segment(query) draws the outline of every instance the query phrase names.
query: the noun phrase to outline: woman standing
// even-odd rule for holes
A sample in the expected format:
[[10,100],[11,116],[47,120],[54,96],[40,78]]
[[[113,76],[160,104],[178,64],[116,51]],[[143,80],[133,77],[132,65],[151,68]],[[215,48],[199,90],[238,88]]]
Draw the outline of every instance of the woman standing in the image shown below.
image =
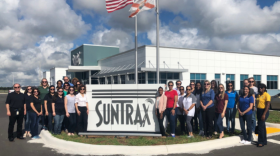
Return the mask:
[[203,135],[204,134],[203,127],[203,123],[201,109],[200,102],[200,98],[202,91],[201,83],[199,82],[197,82],[195,86],[195,89],[193,94],[194,94],[197,100],[195,110],[195,114],[193,118],[192,117],[192,122],[191,122],[193,126],[193,121],[194,123],[194,131],[198,131],[198,125],[200,130],[199,135]]
[[46,121],[48,121],[47,126],[48,124],[48,130],[51,132],[53,132],[53,123],[52,125],[53,117],[52,104],[52,100],[54,96],[55,92],[55,86],[53,85],[51,85],[49,89],[49,93],[45,95],[44,100],[44,106],[46,114],[48,120]]
[[[249,93],[250,89],[248,86],[244,86],[243,90],[243,94],[239,97],[239,104],[237,105],[238,113],[239,111],[239,116],[240,124],[244,139],[241,141],[239,142],[246,145],[251,144],[252,132],[251,122],[252,118],[252,109],[254,101],[254,100],[253,96]],[[247,123],[247,131],[246,132],[245,127],[245,122]],[[247,136],[247,132],[248,131],[248,134]]]
[[204,83],[203,91],[201,97],[200,102],[202,110],[203,121],[204,129],[204,135],[206,135],[207,139],[211,139],[212,138],[213,130],[213,121],[215,114],[215,109],[213,101],[214,103],[215,94],[213,90],[212,90],[210,86],[210,82],[207,80],[205,80]]
[[194,93],[195,89],[195,82],[191,81],[190,84],[191,89],[192,88],[191,92]]
[[[85,94],[86,94],[86,87],[85,85],[81,85],[79,88],[79,92],[76,96],[75,101],[75,106],[77,114],[78,114],[77,118],[78,124],[77,122],[78,128],[78,133],[81,132],[86,132],[87,130],[87,124],[89,111],[88,102],[87,98]],[[83,136],[81,135],[80,135],[81,137]]]
[[238,94],[234,89],[233,85],[230,81],[228,84],[227,82],[227,89],[226,93],[228,96],[228,104],[226,110],[226,120],[227,130],[228,132],[233,134],[235,130],[235,123],[236,109],[236,105],[238,101]]
[[57,94],[54,95],[52,102],[52,110],[54,118],[54,134],[61,134],[61,130],[62,124],[64,117],[65,113],[64,102],[64,98],[63,89],[61,88],[59,88]]
[[79,80],[78,78],[74,77],[71,81],[74,86],[76,86],[76,85]]
[[63,86],[63,91],[65,97],[68,93],[70,85],[68,82],[65,82]]
[[56,91],[57,89],[57,92],[59,88],[62,88],[62,84],[63,84],[62,80],[58,80],[57,83]]
[[78,88],[80,87],[81,83],[80,81],[77,81],[75,87],[75,92],[78,93]]
[[165,111],[167,117],[170,125],[171,135],[174,139],[175,137],[175,132],[176,124],[175,126],[176,114],[178,112],[176,112],[178,96],[177,91],[173,90],[174,83],[171,81],[169,81],[168,84],[168,88],[169,88],[165,93],[165,94],[167,98],[167,107]]
[[256,122],[256,100],[258,93],[258,88],[256,87],[256,83],[254,79],[254,77],[250,77],[248,80],[249,84],[249,88],[253,90],[254,92],[253,96],[254,98],[254,102],[252,110],[252,136],[255,141],[256,138],[255,132]]
[[166,138],[165,129],[163,125],[163,123],[165,115],[165,111],[167,102],[167,98],[163,93],[163,88],[161,87],[159,87],[158,90],[159,95],[158,96],[156,99],[156,103],[155,108],[156,108],[156,112],[155,112],[158,119],[160,130],[161,135],[162,133],[162,138]]
[[189,138],[193,137],[192,127],[191,123],[191,119],[192,119],[195,113],[195,106],[197,101],[196,97],[192,94],[192,88],[189,86],[187,86],[186,89],[187,94],[185,96],[183,100],[184,114],[185,120],[187,125],[188,133],[189,131],[189,136],[188,136]]
[[64,100],[65,106],[66,117],[68,118],[68,123],[69,123],[67,127],[68,131],[68,136],[74,136],[74,133],[76,124],[76,120],[75,105],[75,98],[76,98],[74,94],[75,90],[74,87],[70,87],[69,89],[68,96],[67,94]]
[[[211,89],[214,91],[215,95],[218,94],[218,88],[216,80],[212,80],[211,83]],[[213,118],[214,126],[214,134],[217,135],[218,126],[217,126],[215,117]],[[213,102],[215,106],[216,103],[215,98]]]
[[184,87],[182,86],[178,89],[180,90],[180,94],[178,96],[178,102],[177,109],[178,107],[177,113],[180,124],[181,130],[182,135],[185,131],[186,133],[185,122],[185,118],[183,114],[184,112],[183,101],[186,94],[185,93]]
[[262,147],[265,145],[267,145],[267,139],[266,126],[265,122],[267,119],[269,115],[269,111],[271,98],[269,94],[267,93],[266,86],[266,85],[262,83],[258,86],[259,90],[259,94],[257,97],[257,109],[258,127],[258,147]]
[[30,129],[30,125],[31,121],[30,118],[29,113],[32,109],[30,105],[30,100],[32,96],[32,87],[30,86],[28,86],[25,91],[24,93],[26,105],[26,110],[25,125],[25,134],[23,136],[25,139],[28,135],[28,137],[31,137]]
[[228,96],[225,92],[225,89],[223,84],[220,84],[219,86],[219,90],[215,97],[216,101],[215,111],[216,115],[216,121],[218,129],[220,134],[219,139],[223,138],[224,136],[223,119],[225,116],[227,106],[228,102]]
[[[46,78],[43,78],[41,82],[41,86],[38,87],[39,91],[40,91],[40,95],[39,95],[41,100],[41,104],[44,105],[44,98],[47,93],[49,93],[49,87],[48,82]],[[44,106],[42,111],[43,113],[41,116],[41,123],[43,127],[42,128],[42,129],[47,130],[47,127],[44,125],[46,125],[45,120],[45,113]]]
[[37,139],[41,138],[39,136],[38,128],[39,122],[39,118],[42,114],[43,112],[41,100],[39,96],[40,96],[40,92],[39,89],[35,88],[32,92],[33,95],[30,100],[30,105],[32,109],[29,114],[31,121],[31,125],[30,125],[32,137],[32,139]]

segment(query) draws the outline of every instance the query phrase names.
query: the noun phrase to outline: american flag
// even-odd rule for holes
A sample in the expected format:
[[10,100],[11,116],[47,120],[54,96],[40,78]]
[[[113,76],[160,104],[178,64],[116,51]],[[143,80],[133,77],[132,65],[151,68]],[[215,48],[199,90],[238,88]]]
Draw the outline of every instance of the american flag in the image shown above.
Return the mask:
[[133,0],[106,0],[106,8],[109,14],[110,13],[111,13],[117,10],[119,10],[125,7],[130,4],[133,4]]

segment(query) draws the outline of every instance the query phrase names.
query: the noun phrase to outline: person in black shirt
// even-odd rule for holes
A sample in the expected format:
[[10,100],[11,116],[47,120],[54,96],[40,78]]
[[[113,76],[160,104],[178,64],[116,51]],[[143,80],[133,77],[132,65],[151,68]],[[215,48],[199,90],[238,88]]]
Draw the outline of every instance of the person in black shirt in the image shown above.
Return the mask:
[[53,117],[52,106],[52,100],[55,93],[55,86],[53,85],[51,85],[49,89],[49,93],[45,95],[44,100],[44,105],[46,113],[46,115],[48,119],[48,130],[51,132],[53,132],[53,126],[52,121]]
[[26,107],[24,94],[20,93],[20,88],[21,88],[20,84],[14,84],[14,92],[8,94],[6,101],[6,104],[7,114],[9,117],[9,122],[8,135],[9,141],[13,141],[14,139],[13,135],[14,125],[16,121],[17,123],[17,138],[20,139],[24,139],[22,135],[22,127],[24,115],[26,115]]
[[28,86],[25,91],[24,93],[26,104],[26,108],[25,123],[25,132],[23,136],[24,138],[27,137],[31,137],[30,128],[31,121],[29,115],[29,113],[31,110],[32,109],[30,105],[30,101],[32,93],[32,87],[30,86]]
[[57,94],[54,95],[52,102],[52,108],[54,119],[54,134],[60,134],[61,132],[62,123],[65,115],[64,101],[64,97],[63,88],[59,88]]
[[39,98],[40,93],[39,89],[35,88],[34,88],[32,93],[33,95],[30,100],[30,105],[32,109],[29,114],[31,120],[31,124],[30,128],[31,128],[32,139],[37,139],[41,138],[39,136],[38,128],[39,124],[39,119],[40,117],[43,113],[42,105],[40,97]]

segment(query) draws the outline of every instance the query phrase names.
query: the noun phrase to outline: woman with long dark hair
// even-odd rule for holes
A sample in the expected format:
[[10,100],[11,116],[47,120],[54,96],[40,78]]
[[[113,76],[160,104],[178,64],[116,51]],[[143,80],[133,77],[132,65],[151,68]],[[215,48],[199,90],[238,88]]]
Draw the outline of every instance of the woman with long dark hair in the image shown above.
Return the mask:
[[32,109],[30,105],[30,100],[32,96],[32,91],[33,91],[31,86],[28,86],[25,91],[24,93],[26,105],[26,109],[25,124],[25,132],[23,136],[24,138],[28,136],[29,137],[31,137],[30,128],[31,121],[30,118],[29,113]]
[[163,125],[163,123],[165,116],[165,111],[167,102],[167,98],[164,93],[162,87],[159,87],[158,89],[158,93],[159,93],[156,99],[155,110],[156,108],[155,112],[158,119],[160,130],[160,132],[162,136],[162,138],[166,138],[165,129]]
[[75,90],[74,87],[70,86],[72,87],[69,88],[68,95],[66,95],[65,99],[64,99],[66,116],[68,118],[68,122],[67,122],[68,124],[66,128],[67,128],[68,132],[68,136],[74,136],[74,133],[76,124],[75,101],[75,97],[76,99],[74,92],[75,94]]
[[[212,80],[211,83],[211,89],[214,91],[215,95],[218,94],[218,86],[216,80]],[[217,135],[218,126],[217,126],[215,117],[213,118],[214,126],[214,134]],[[216,105],[216,101],[215,98],[213,102],[214,104],[215,105]]]
[[40,92],[39,89],[35,88],[34,88],[32,92],[33,95],[30,100],[30,105],[32,109],[29,114],[30,115],[31,123],[30,127],[31,129],[32,139],[37,139],[41,138],[39,136],[38,125],[39,127],[39,117],[42,116],[43,112],[41,100],[39,96],[40,96]]
[[228,102],[228,96],[225,92],[225,88],[223,84],[219,84],[219,88],[218,95],[217,93],[215,97],[216,101],[215,109],[216,117],[216,122],[220,135],[219,137],[220,139],[224,137],[223,119],[225,116],[225,115]]
[[227,91],[225,92],[228,96],[228,104],[226,110],[226,119],[227,131],[230,133],[234,133],[235,129],[235,123],[236,109],[236,105],[238,101],[238,94],[234,89],[233,83],[229,82],[228,84],[227,82]]
[[257,110],[258,128],[258,147],[262,147],[265,145],[267,145],[267,139],[266,126],[265,122],[269,116],[269,111],[271,98],[269,94],[267,93],[266,86],[265,84],[261,83],[258,87],[259,94],[257,97]]
[[181,88],[178,88],[180,92],[178,96],[177,114],[176,114],[178,119],[179,119],[181,130],[181,134],[186,133],[185,122],[184,110],[183,103],[184,98],[186,94],[185,93],[184,87],[182,86],[179,87]]
[[52,100],[54,96],[55,92],[55,86],[53,85],[52,84],[49,88],[49,93],[45,95],[44,100],[45,115],[46,114],[48,120],[46,121],[48,121],[47,126],[48,124],[48,130],[51,132],[53,132],[53,122],[52,124],[53,117],[52,104]]
[[65,97],[68,93],[70,85],[68,82],[65,82],[63,86],[63,91]]
[[202,87],[200,82],[197,82],[195,85],[195,89],[193,93],[195,96],[197,100],[195,108],[195,114],[193,118],[192,117],[192,122],[191,122],[193,126],[193,122],[194,124],[194,131],[198,131],[198,125],[200,130],[199,135],[203,135],[204,134],[203,123],[201,110],[200,101],[200,97],[202,93]]
[[63,89],[61,88],[59,88],[57,92],[58,93],[54,95],[52,102],[52,110],[54,118],[54,134],[61,134],[61,130],[62,124],[64,117],[65,113],[64,102],[64,96]]
[[[79,88],[79,92],[76,96],[75,101],[75,106],[77,114],[78,115],[77,118],[78,133],[81,132],[85,132],[87,131],[87,127],[88,123],[87,124],[89,111],[87,96],[86,98],[86,87],[85,85],[81,85]],[[80,135],[81,137],[83,136],[81,135]]]
[[58,80],[57,83],[56,91],[57,90],[60,88],[62,88],[62,84],[63,84],[62,80]]

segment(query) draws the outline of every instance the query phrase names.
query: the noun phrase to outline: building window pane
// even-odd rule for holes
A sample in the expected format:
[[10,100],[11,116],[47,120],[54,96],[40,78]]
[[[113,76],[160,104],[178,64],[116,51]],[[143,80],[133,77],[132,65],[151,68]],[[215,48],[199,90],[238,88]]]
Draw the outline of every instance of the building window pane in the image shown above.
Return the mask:
[[215,79],[220,79],[220,74],[215,74]]
[[100,78],[99,80],[99,84],[105,84],[105,78]]
[[128,74],[128,80],[130,81],[135,80],[135,74]]
[[267,89],[278,89],[278,76],[272,75],[268,75],[267,78]]
[[174,79],[178,79],[176,80],[180,79],[179,76],[180,78],[179,73],[174,73]]
[[226,74],[226,81],[227,83],[231,82],[235,88],[235,75],[233,74]]
[[195,74],[190,74],[190,79],[195,79]]
[[118,76],[114,76],[113,78],[114,82],[114,84],[118,84]]
[[111,79],[111,77],[107,77],[107,82],[108,84],[112,84]]
[[248,75],[242,74],[240,76],[240,88],[241,90],[244,86],[244,82],[243,84],[244,79],[248,79]]
[[173,73],[167,73],[167,79],[173,79]]
[[253,78],[254,76],[256,86],[258,86],[261,82],[261,75],[254,75]]
[[144,72],[142,73],[138,73],[138,84],[144,84],[146,83],[145,80],[146,82],[145,78],[145,74],[147,73]]
[[191,80],[189,81],[193,82],[198,83],[196,82],[201,82],[203,86],[204,80],[206,80],[206,74],[195,73],[191,73]]
[[125,75],[121,75],[120,77],[121,81],[121,84],[125,84]]

